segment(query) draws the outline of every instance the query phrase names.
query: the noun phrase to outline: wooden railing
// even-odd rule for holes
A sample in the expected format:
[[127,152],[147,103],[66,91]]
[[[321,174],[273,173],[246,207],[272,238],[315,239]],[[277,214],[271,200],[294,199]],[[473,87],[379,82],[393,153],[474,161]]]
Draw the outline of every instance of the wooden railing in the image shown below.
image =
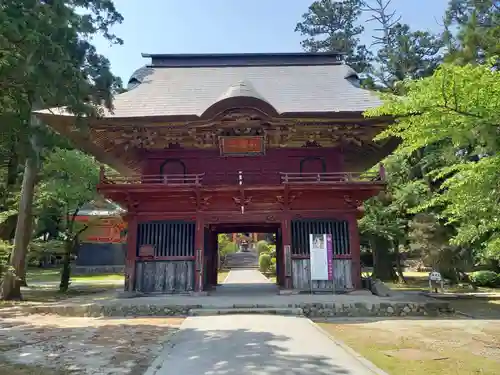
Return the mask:
[[248,172],[226,172],[203,174],[181,174],[124,176],[116,174],[106,174],[101,171],[100,180],[100,184],[159,184],[173,186],[236,186],[240,185],[244,186],[292,184],[314,184],[318,185],[333,184],[366,183],[379,183],[385,181],[385,174],[383,168],[378,172],[367,172],[363,173],[353,172],[302,173],[268,172],[261,173],[256,171]]
[[351,183],[383,182],[383,178],[381,174],[375,172],[371,173],[365,172],[366,173],[348,172],[330,172],[328,173],[280,173],[281,177],[281,182],[284,184],[328,184]]
[[174,186],[197,186],[202,185],[204,174],[178,174],[156,175],[146,175],[126,176],[115,174],[101,174],[100,183],[105,184],[164,184]]

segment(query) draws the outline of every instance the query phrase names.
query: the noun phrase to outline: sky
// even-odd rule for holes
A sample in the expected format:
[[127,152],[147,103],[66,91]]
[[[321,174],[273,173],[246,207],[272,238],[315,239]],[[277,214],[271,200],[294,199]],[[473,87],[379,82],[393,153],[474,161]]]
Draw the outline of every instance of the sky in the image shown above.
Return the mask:
[[[300,44],[303,37],[293,30],[313,0],[128,0],[114,0],[115,5],[124,18],[124,22],[112,30],[125,41],[121,46],[111,45],[100,37],[94,40],[97,50],[110,59],[113,72],[122,78],[125,85],[134,70],[150,61],[141,57],[141,53],[226,53],[271,52],[302,52]],[[437,32],[441,31],[442,17],[448,0],[393,0],[391,5],[402,17],[402,22],[410,24],[411,28]],[[366,23],[363,42],[370,46],[372,35],[377,35],[375,23]]]

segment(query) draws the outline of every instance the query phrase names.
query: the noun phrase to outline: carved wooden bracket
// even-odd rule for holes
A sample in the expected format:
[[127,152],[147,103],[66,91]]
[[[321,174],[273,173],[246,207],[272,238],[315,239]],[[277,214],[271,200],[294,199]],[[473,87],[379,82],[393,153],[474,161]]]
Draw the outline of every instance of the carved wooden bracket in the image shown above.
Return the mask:
[[354,199],[350,196],[348,195],[344,195],[344,201],[349,207],[358,209],[357,208],[363,205],[363,201],[362,201],[358,199]]

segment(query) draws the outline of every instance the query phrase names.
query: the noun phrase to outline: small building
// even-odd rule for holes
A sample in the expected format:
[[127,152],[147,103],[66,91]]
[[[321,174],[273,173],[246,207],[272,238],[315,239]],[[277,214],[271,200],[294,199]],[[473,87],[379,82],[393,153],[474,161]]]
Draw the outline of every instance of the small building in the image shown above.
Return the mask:
[[112,269],[116,269],[123,268],[125,264],[126,246],[126,237],[124,233],[126,225],[122,218],[126,211],[115,203],[108,200],[96,200],[83,205],[78,211],[74,221],[83,225],[88,226],[79,236],[79,248],[75,263],[79,272],[103,272]]
[[[341,55],[333,53],[287,53],[283,54],[260,54],[142,55],[151,61],[132,75],[127,92],[116,96],[113,112],[106,111],[102,118],[89,120],[89,134],[75,129],[73,117],[62,109],[40,112],[41,118],[84,150],[116,170],[121,174],[102,173],[98,191],[126,209],[128,229],[126,264],[126,289],[132,291],[166,293],[209,290],[217,284],[217,233],[276,233],[277,283],[283,289],[312,290],[332,289],[343,291],[361,288],[360,250],[357,220],[362,214],[362,202],[385,189],[383,168],[373,174],[366,172],[395,148],[395,142],[376,142],[372,139],[387,125],[388,118],[364,118],[363,112],[382,103],[375,94],[360,87],[360,80],[355,71],[343,63]],[[309,234],[327,233],[333,236],[333,281],[310,282]]]

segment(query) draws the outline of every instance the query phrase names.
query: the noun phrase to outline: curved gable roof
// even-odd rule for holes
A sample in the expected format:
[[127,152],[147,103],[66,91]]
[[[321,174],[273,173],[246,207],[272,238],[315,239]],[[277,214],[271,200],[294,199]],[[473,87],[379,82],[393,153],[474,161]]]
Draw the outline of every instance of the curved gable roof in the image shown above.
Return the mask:
[[[104,117],[119,118],[152,117],[161,116],[202,116],[204,112],[223,97],[234,97],[238,94],[259,99],[269,104],[278,114],[295,113],[319,113],[346,112],[361,113],[382,103],[376,94],[368,90],[360,88],[351,78],[357,74],[348,66],[341,63],[332,65],[289,65],[267,66],[227,66],[205,67],[157,67],[141,68],[132,76],[135,81],[132,89],[115,97],[113,113],[106,112]],[[51,110],[53,114],[70,115],[63,111]],[[243,86],[234,84],[239,82],[245,82]]]

